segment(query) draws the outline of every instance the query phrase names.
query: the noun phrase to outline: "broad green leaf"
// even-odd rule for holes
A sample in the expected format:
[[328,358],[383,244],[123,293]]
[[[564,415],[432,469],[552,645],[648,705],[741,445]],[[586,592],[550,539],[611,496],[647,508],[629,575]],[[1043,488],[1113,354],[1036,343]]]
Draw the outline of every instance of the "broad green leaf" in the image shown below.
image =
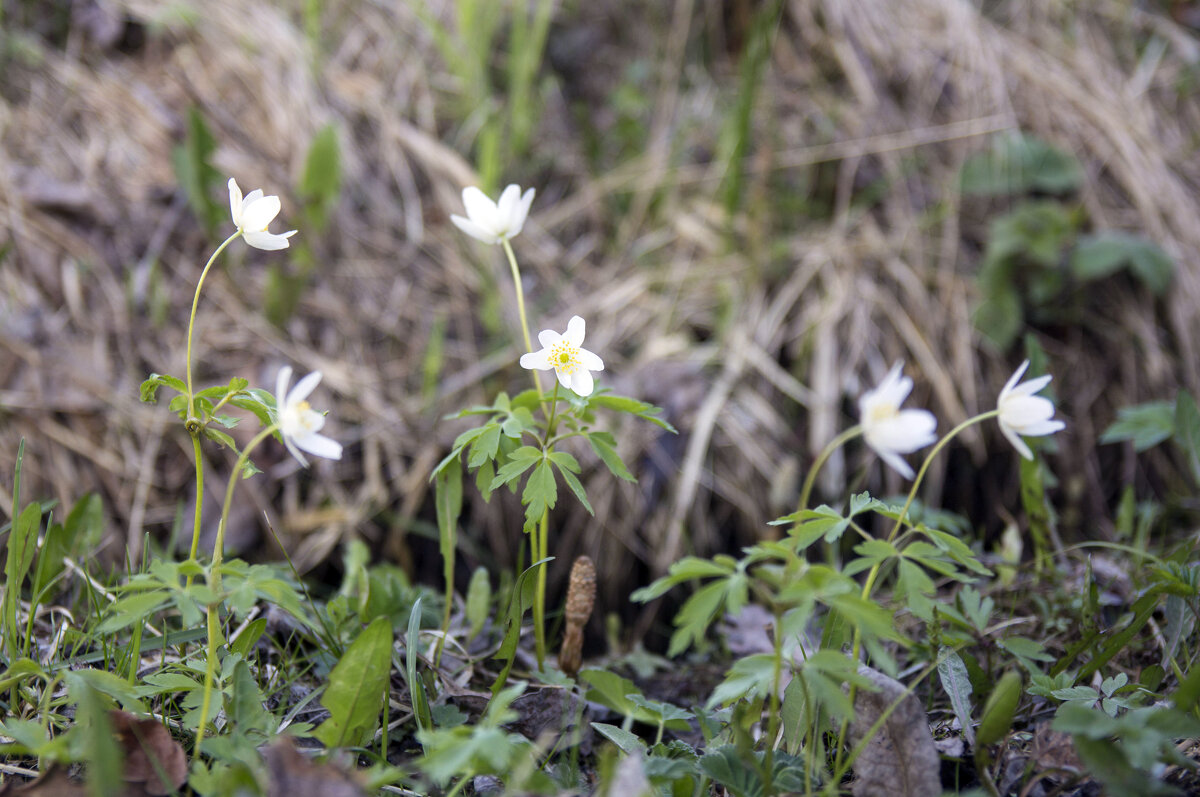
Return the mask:
[[979,746],[987,746],[1000,741],[1010,731],[1022,691],[1021,676],[1015,671],[1009,670],[1001,678],[992,691],[981,713],[981,719],[976,735]]
[[506,626],[505,635],[495,657],[505,662],[491,690],[494,702],[504,688],[518,648],[523,615],[533,606],[537,568],[545,565],[554,558],[548,557],[534,563],[520,574],[513,588],[505,620]]
[[961,189],[965,194],[979,196],[1021,195],[1034,191],[1051,194],[1067,194],[1082,186],[1084,176],[1081,168],[1074,156],[1034,136],[1018,133],[998,135],[993,141],[990,149],[972,156],[963,163],[960,178]]
[[142,402],[155,403],[158,389],[163,386],[167,386],[181,393],[186,393],[186,385],[182,380],[169,375],[153,373],[140,385],[139,395]]
[[172,600],[170,593],[163,590],[151,590],[132,594],[122,597],[109,606],[106,612],[107,616],[95,630],[100,634],[111,633],[139,622],[166,607]]
[[359,744],[369,730],[376,726],[390,675],[393,637],[390,619],[378,616],[353,642],[329,674],[327,687],[320,702],[332,715],[314,731],[313,736],[330,748]]
[[323,127],[315,136],[309,149],[300,183],[299,190],[305,201],[306,209],[314,227],[318,232],[324,229],[328,221],[329,215],[337,201],[341,185],[341,159],[336,126],[332,122]]
[[73,678],[74,673],[69,673],[66,679],[71,696],[77,703],[76,721],[81,740],[83,757],[86,763],[86,779],[89,792],[94,795],[112,795],[124,793],[123,785],[124,756],[109,717],[110,707],[86,678]]
[[530,528],[531,524],[539,522],[544,514],[555,507],[557,499],[557,485],[551,463],[543,459],[533,470],[526,483],[522,496],[522,503],[526,504],[526,529]]
[[1154,293],[1160,296],[1169,287],[1174,275],[1175,265],[1170,256],[1154,243],[1144,238],[1119,231],[1107,231],[1081,238],[1071,254],[1070,265],[1072,272],[1077,279],[1084,281],[1100,279],[1126,267]]
[[1136,451],[1144,451],[1171,437],[1175,432],[1175,428],[1177,409],[1176,402],[1156,401],[1118,409],[1117,420],[1105,429],[1098,440],[1102,444],[1131,441]]
[[652,713],[630,701],[629,695],[642,696],[640,690],[629,680],[607,670],[595,669],[585,669],[579,673],[579,679],[592,687],[586,695],[587,699],[605,706],[627,717],[632,717],[638,721],[654,724],[658,721]]
[[16,636],[15,620],[17,603],[20,597],[21,588],[32,566],[37,550],[38,533],[41,525],[42,510],[39,503],[30,503],[18,516],[5,543],[7,550],[5,569],[4,601],[15,640]]
[[724,681],[715,688],[706,703],[710,708],[743,699],[751,699],[768,695],[773,686],[774,664],[774,654],[754,654],[741,658],[734,662]]
[[592,722],[591,727],[614,744],[626,754],[630,755],[645,754],[646,744],[636,735],[619,727],[604,723]]
[[[421,614],[420,610],[421,598],[417,598],[410,613],[406,636],[406,673],[412,707],[419,729],[433,728],[428,697],[425,690],[425,685],[421,680],[417,670]],[[384,686],[386,699],[386,682]]]
[[[762,797],[764,791],[763,774],[763,752],[751,753],[751,760],[745,760],[735,745],[725,745],[705,754],[698,763],[703,772],[730,792],[735,797]],[[772,780],[774,793],[788,794],[804,792],[811,784],[806,782],[803,759],[777,750],[773,755]]]
[[482,432],[471,441],[468,457],[468,468],[473,469],[479,467],[489,460],[494,460],[498,450],[501,433],[500,424],[493,422],[482,427]]
[[474,638],[483,627],[488,617],[492,593],[489,575],[486,567],[480,566],[475,569],[469,582],[465,604],[465,614],[469,628],[468,638]]
[[1196,482],[1200,484],[1200,409],[1191,395],[1186,391],[1181,390],[1177,396],[1174,422],[1175,430],[1175,440],[1186,456]]
[[938,675],[943,688],[950,699],[953,710],[960,723],[969,745],[973,749],[975,745],[975,735],[972,720],[970,698],[973,690],[969,678],[966,666],[960,656],[951,649],[943,647],[939,650],[938,661]]

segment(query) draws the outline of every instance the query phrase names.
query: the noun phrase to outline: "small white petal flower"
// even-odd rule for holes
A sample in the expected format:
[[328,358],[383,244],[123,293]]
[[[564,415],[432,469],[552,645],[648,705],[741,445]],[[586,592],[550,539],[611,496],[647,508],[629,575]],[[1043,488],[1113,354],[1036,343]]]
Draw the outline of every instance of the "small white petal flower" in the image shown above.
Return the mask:
[[568,323],[566,331],[562,336],[552,330],[543,330],[537,337],[543,347],[540,351],[527,353],[520,358],[520,365],[527,369],[547,370],[554,369],[560,384],[581,396],[588,396],[593,391],[594,381],[591,372],[604,370],[604,364],[600,357],[582,347],[585,334],[585,322],[580,316],[573,316]]
[[460,230],[487,244],[497,244],[514,237],[520,233],[528,215],[535,192],[532,187],[522,194],[519,185],[511,184],[503,190],[498,203],[494,203],[477,186],[463,189],[462,197],[467,216],[451,215],[451,220]]
[[342,454],[342,446],[330,438],[318,433],[325,423],[325,415],[312,409],[306,400],[323,377],[320,372],[313,372],[304,377],[289,391],[288,386],[292,376],[292,368],[284,365],[277,374],[276,397],[279,429],[284,442],[289,451],[307,468],[308,463],[300,450],[325,458],[340,459]]
[[297,230],[292,230],[282,234],[269,233],[267,227],[280,211],[281,203],[277,196],[264,196],[262,189],[256,189],[243,198],[242,193],[234,178],[230,178],[228,182],[231,215],[233,223],[241,231],[246,242],[253,247],[265,250],[278,250],[290,247],[288,240]]
[[1032,379],[1022,384],[1017,384],[1030,364],[1026,359],[1010,378],[1000,393],[997,400],[998,420],[1002,433],[1024,458],[1033,460],[1033,454],[1021,436],[1046,436],[1065,428],[1065,422],[1053,419],[1055,408],[1050,400],[1034,394],[1043,389],[1051,380],[1052,376],[1046,375]]
[[902,363],[897,363],[877,387],[864,393],[859,399],[860,419],[867,444],[890,466],[906,478],[912,478],[915,472],[899,455],[911,453],[936,441],[935,431],[937,423],[935,416],[926,410],[899,408],[912,390],[912,379],[902,376]]

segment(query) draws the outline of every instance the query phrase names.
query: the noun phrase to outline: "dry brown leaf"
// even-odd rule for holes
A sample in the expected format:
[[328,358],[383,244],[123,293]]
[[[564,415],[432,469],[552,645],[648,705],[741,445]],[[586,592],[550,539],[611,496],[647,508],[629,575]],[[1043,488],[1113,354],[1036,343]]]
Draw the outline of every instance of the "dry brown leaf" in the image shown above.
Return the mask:
[[263,753],[270,775],[269,797],[364,797],[365,793],[354,776],[329,763],[317,764],[298,751],[289,737],[280,737],[264,749]]
[[856,745],[888,709],[899,701],[876,734],[872,737],[854,763],[855,779],[851,789],[855,797],[924,797],[941,794],[940,761],[922,704],[911,694],[907,694],[903,684],[869,667],[859,666],[859,674],[871,681],[877,691],[858,690],[854,704],[855,718],[850,727],[850,739]]
[[121,710],[112,710],[109,716],[116,737],[123,749],[125,760],[124,780],[129,786],[129,794],[144,794],[150,797],[161,797],[174,793],[186,782],[188,771],[188,761],[184,749],[172,736],[164,725],[152,718],[142,718]]
[[62,769],[51,769],[36,780],[26,783],[20,783],[11,780],[0,787],[0,797],[47,797],[87,797],[87,789],[81,784],[73,782]]

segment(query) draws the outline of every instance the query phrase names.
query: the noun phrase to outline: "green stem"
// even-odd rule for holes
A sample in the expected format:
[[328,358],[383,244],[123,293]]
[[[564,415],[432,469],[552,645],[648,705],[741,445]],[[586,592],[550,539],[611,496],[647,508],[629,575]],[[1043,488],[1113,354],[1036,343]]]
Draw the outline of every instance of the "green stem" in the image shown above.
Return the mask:
[[[999,409],[989,411],[965,420],[956,426],[936,443],[924,460],[915,477],[902,510],[899,514],[892,529],[887,538],[887,543],[893,543],[904,523],[920,485],[932,461],[949,442],[965,429],[972,425],[999,415]],[[883,562],[877,562],[869,571],[861,595],[864,600],[869,600]],[[835,763],[835,771],[839,771],[845,749],[845,741],[849,722],[848,718],[843,721],[838,737],[839,742]],[[856,626],[853,634],[852,651],[852,658],[857,664],[861,651],[861,628]],[[852,706],[856,696],[856,685],[850,684],[849,696]]]
[[201,290],[208,272],[218,256],[231,242],[240,237],[242,233],[240,229],[230,236],[215,250],[208,260],[198,280],[192,304],[187,333],[186,358],[187,413],[188,421],[194,421],[194,395],[192,375],[192,345],[194,326]]
[[[202,508],[204,496],[204,469],[199,430],[189,431],[193,444],[196,474],[196,498],[194,514],[193,533],[189,557],[189,561],[196,561],[201,532]],[[193,581],[193,577],[190,573],[185,580],[185,588],[190,587]]]
[[220,636],[219,617],[221,581],[221,566],[223,559],[223,544],[235,486],[252,450],[264,440],[276,431],[278,425],[272,424],[258,433],[243,449],[235,464],[228,483],[209,570],[208,585],[218,601],[207,606],[207,629],[206,668],[200,718],[193,755],[199,757],[214,686],[218,640]]
[[[502,244],[509,263],[513,280],[526,352],[533,352],[524,299],[523,286],[517,261],[509,240],[503,239]],[[542,387],[538,370],[532,370],[533,381],[540,401],[542,394]]]
[[[856,425],[846,430],[830,441],[818,455],[808,472],[802,487],[796,511],[798,513],[808,508],[808,503],[811,492],[814,485],[816,476],[820,469],[832,454],[836,450],[850,440],[862,434],[863,430],[862,425]],[[797,518],[796,526],[801,522]]]
[[779,693],[782,675],[783,653],[782,615],[777,607],[774,612],[774,631],[772,687],[770,696],[767,744],[764,756],[764,784],[763,795],[772,795],[773,767],[773,757],[778,736],[781,717]]
[[[547,563],[542,563],[538,568],[535,597],[533,609],[534,617],[536,654],[539,671],[544,671],[544,662],[546,654],[546,644],[544,623],[545,617],[545,600]],[[544,560],[548,555],[548,509],[543,513],[535,539],[531,539],[531,547],[535,548],[533,555],[535,561]]]

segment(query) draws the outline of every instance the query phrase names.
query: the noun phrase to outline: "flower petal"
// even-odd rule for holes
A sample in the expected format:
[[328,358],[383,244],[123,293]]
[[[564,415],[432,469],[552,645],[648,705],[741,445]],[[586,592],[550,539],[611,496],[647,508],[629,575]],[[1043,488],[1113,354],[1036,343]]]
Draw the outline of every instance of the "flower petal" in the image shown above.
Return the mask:
[[1033,460],[1033,455],[1027,444],[1006,424],[1002,422],[999,424],[1003,434],[1024,459]]
[[284,365],[278,371],[276,383],[276,391],[275,395],[277,410],[281,410],[285,404],[287,390],[293,374],[293,369],[288,365]]
[[248,245],[261,250],[274,251],[290,248],[288,239],[298,231],[292,230],[282,234],[276,234],[265,231],[248,231],[244,233],[243,237]]
[[342,456],[343,448],[341,444],[324,435],[314,433],[294,442],[297,446],[314,455],[329,459],[340,460]]
[[242,193],[235,179],[231,177],[228,182],[228,186],[231,215],[232,220],[235,226],[241,227],[240,221],[243,199]]
[[286,400],[286,404],[291,405],[295,405],[305,400],[313,391],[320,382],[323,374],[319,371],[314,371],[302,378],[289,392]]
[[549,353],[548,349],[543,349],[539,351],[527,353],[522,355],[519,362],[522,368],[532,370],[545,370],[552,367],[549,361]]
[[594,353],[588,350],[580,348],[578,351],[578,355],[581,365],[589,371],[604,371],[604,364],[601,358]]
[[[277,216],[281,208],[281,203],[278,196],[261,196],[261,191],[255,191],[244,202],[242,210],[242,228],[247,231],[265,231],[270,222]],[[260,197],[254,198],[254,193],[258,193]]]
[[503,191],[497,203],[497,216],[500,227],[509,231],[517,220],[516,215],[519,208],[521,196],[520,187],[515,184],[510,184]]
[[472,186],[464,189],[462,195],[463,203],[468,217],[478,225],[495,233],[496,229],[497,207],[478,187]]
[[283,440],[286,447],[291,454],[300,462],[303,467],[308,467],[308,463],[305,457],[301,454],[294,441],[287,435],[283,435]]
[[1052,434],[1065,428],[1066,424],[1058,420],[1045,420],[1027,425],[1020,430],[1021,434],[1025,436],[1044,436]]
[[566,331],[563,337],[570,345],[577,348],[581,346],[585,337],[585,321],[580,316],[576,315],[569,320]]
[[555,371],[558,381],[561,385],[569,390],[572,389],[572,376],[564,371],[556,368]]
[[897,454],[893,452],[884,450],[876,450],[876,452],[884,462],[907,479],[912,479],[914,475],[912,467]]
[[1015,397],[1026,396],[1030,396],[1040,391],[1052,380],[1052,376],[1047,374],[1030,380],[1017,386],[1011,391],[1010,395]]
[[562,338],[557,332],[547,329],[538,333],[538,339],[540,344],[547,349],[559,343]]
[[451,215],[450,219],[461,231],[474,238],[486,244],[495,244],[499,243],[499,239],[494,232],[488,230],[471,220],[457,215]]
[[1012,391],[1030,364],[1030,360],[1026,359],[1011,376],[1002,389],[999,395],[998,404]]
[[575,393],[582,397],[586,397],[592,393],[594,386],[594,381],[591,373],[587,370],[581,368],[576,371],[573,376],[570,387]]
[[522,196],[519,209],[517,215],[518,224],[517,225],[517,232],[519,232],[526,220],[530,211],[532,202],[535,195],[535,188],[528,188]]

